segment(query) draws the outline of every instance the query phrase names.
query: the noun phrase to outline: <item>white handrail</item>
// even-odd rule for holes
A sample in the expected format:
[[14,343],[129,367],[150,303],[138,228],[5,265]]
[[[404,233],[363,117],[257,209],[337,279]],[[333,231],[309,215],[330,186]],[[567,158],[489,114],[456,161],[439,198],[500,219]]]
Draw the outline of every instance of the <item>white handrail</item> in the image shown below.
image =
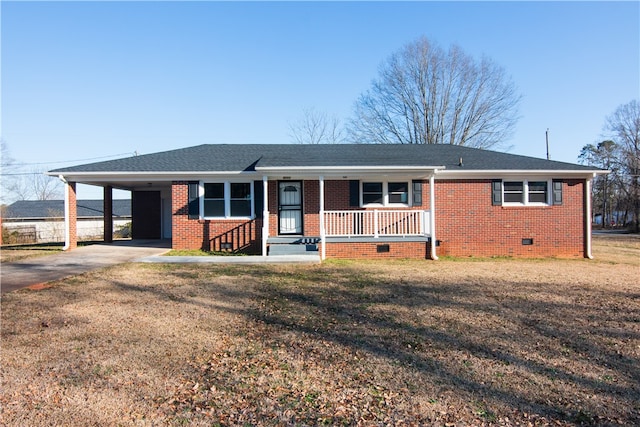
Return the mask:
[[344,237],[359,236],[371,236],[375,237],[386,236],[428,236],[430,232],[430,212],[422,210],[354,210],[324,211],[324,230],[326,236],[340,236]]

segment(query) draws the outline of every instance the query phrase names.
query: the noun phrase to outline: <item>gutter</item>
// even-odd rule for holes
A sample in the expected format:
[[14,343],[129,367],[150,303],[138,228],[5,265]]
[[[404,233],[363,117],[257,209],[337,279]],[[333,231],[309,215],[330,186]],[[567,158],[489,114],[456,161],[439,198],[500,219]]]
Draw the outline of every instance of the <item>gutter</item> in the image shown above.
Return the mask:
[[592,229],[591,206],[591,187],[592,179],[596,176],[595,172],[593,175],[585,180],[584,191],[584,202],[585,240],[585,257],[589,259],[593,259],[592,250]]

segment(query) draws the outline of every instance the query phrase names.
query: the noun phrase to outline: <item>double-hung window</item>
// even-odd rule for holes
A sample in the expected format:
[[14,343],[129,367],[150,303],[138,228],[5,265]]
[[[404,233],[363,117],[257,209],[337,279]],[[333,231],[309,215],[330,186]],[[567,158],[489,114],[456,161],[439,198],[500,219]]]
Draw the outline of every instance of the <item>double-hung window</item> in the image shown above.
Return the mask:
[[204,183],[204,217],[225,217],[226,210],[225,207],[225,183]]
[[202,205],[203,218],[249,218],[253,216],[252,210],[253,192],[253,187],[252,183],[246,182],[217,182],[213,183],[202,183],[203,198]]
[[548,203],[548,185],[547,181],[528,181],[528,203]]
[[399,206],[397,205],[407,206],[409,202],[409,182],[362,182],[362,206]]
[[366,182],[362,184],[362,202],[364,205],[371,204],[383,204],[384,202],[383,183],[379,182]]
[[549,192],[549,181],[544,181],[523,180],[519,181],[504,181],[502,184],[502,205],[546,205],[550,203]]
[[230,183],[230,217],[251,217],[251,183]]
[[388,186],[388,196],[389,204],[408,204],[408,197],[409,191],[407,182],[389,182],[387,186]]

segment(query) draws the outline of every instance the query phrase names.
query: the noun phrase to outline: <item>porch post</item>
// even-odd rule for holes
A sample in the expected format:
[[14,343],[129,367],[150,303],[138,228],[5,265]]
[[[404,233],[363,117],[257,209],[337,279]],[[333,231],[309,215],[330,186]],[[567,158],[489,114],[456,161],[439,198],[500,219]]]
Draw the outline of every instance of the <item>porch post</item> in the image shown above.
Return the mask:
[[112,192],[113,186],[108,185],[103,188],[103,211],[104,233],[104,242],[109,243],[113,242],[113,190]]
[[429,203],[430,213],[429,217],[430,225],[430,240],[431,244],[430,251],[432,260],[438,260],[436,253],[436,239],[435,216],[435,194],[434,175],[431,175],[429,182]]
[[325,214],[324,180],[324,176],[319,176],[319,216],[320,224],[319,222],[320,229],[321,251],[321,259],[324,260],[326,259],[326,244],[325,219]]
[[268,191],[268,177],[263,175],[263,212],[262,217],[263,217],[262,240],[262,256],[267,256],[267,242],[269,235],[269,213],[268,208],[269,204]]

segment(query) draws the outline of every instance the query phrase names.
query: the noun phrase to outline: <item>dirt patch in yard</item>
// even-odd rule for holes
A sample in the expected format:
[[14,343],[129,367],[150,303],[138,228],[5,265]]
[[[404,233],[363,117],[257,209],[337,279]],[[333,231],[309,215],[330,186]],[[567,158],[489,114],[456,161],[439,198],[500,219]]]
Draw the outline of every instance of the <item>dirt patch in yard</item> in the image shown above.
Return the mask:
[[2,296],[1,419],[5,425],[426,425],[603,425],[640,424],[640,240],[632,236],[608,237],[594,239],[594,260],[467,260],[364,262],[335,261],[313,266],[124,265],[62,281],[40,291],[24,290]]

